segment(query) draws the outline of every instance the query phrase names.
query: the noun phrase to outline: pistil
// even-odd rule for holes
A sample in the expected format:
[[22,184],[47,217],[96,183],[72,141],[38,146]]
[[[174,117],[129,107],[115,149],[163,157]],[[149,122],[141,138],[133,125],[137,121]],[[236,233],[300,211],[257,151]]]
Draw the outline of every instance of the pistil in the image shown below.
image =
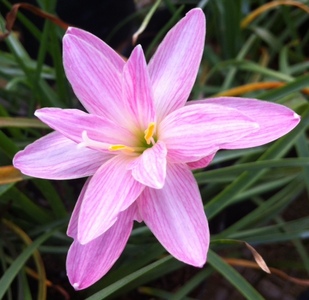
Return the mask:
[[83,131],[82,134],[82,142],[77,145],[79,147],[77,148],[89,147],[87,148],[98,149],[113,151],[117,151],[134,152],[138,149],[124,145],[119,144],[113,145],[110,144],[97,141],[94,140],[88,137],[87,131]]
[[82,133],[82,142],[77,145],[79,149],[80,148],[87,147],[94,149],[105,149],[105,150],[109,148],[110,144],[104,143],[97,141],[93,140],[90,138],[89,138],[86,130],[85,129]]

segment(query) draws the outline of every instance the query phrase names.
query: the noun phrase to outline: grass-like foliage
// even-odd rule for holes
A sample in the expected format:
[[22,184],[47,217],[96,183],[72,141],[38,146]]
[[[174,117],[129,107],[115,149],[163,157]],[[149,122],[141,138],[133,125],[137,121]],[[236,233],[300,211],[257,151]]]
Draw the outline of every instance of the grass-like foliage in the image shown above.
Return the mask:
[[[12,159],[17,152],[33,141],[50,132],[49,128],[34,117],[35,109],[45,107],[81,108],[65,76],[62,63],[62,37],[65,31],[49,20],[41,19],[41,26],[36,22],[38,17],[23,10],[18,13],[16,25],[10,35],[0,42],[0,275],[0,299],[97,299],[215,299],[218,290],[229,293],[226,299],[275,299],[263,283],[272,283],[276,277],[276,289],[280,291],[287,285],[299,287],[291,296],[296,298],[309,282],[304,280],[309,277],[308,235],[309,231],[309,152],[306,131],[309,124],[308,96],[309,92],[309,31],[309,1],[223,0],[179,1],[163,0],[147,4],[137,0],[135,13],[130,12],[111,28],[104,38],[125,55],[127,49],[132,49],[131,39],[134,32],[143,22],[147,29],[138,37],[137,43],[142,43],[147,57],[150,57],[166,32],[192,7],[202,7],[207,19],[207,38],[201,66],[190,99],[201,99],[213,96],[243,96],[284,104],[302,116],[301,122],[292,132],[272,143],[254,149],[219,151],[209,167],[194,172],[203,200],[205,211],[210,223],[211,242],[206,265],[200,269],[188,266],[171,257],[143,224],[136,224],[124,252],[116,264],[104,278],[88,289],[77,292],[71,287],[66,276],[65,261],[68,249],[72,241],[66,234],[68,220],[85,180],[51,181],[27,177],[12,167]],[[51,14],[56,14],[57,0],[38,0],[34,5]],[[0,0],[0,30],[5,33],[5,9],[9,10],[12,4],[6,0]],[[262,272],[263,258],[273,275]],[[34,41],[32,46],[25,40],[30,38]],[[262,258],[245,243],[254,247]],[[120,41],[112,44],[116,35]]]

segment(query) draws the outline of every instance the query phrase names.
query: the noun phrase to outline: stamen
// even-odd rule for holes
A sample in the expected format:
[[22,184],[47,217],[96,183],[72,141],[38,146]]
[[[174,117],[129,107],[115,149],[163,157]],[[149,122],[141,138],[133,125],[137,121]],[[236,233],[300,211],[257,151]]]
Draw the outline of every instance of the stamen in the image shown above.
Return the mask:
[[148,125],[148,128],[143,132],[145,133],[144,137],[148,145],[151,143],[153,143],[154,145],[155,142],[153,138],[153,136],[155,129],[155,124],[156,123],[152,122]]
[[123,145],[112,145],[108,147],[108,150],[113,151],[122,151],[120,150],[125,151],[134,152],[135,150],[134,148]]

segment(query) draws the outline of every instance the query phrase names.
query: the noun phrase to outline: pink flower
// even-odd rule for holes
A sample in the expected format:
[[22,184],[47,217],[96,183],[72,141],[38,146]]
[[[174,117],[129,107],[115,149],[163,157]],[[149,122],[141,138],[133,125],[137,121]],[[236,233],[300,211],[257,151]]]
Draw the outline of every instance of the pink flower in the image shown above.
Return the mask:
[[133,221],[144,221],[166,250],[176,258],[191,265],[201,267],[205,264],[209,242],[209,230],[198,187],[190,169],[205,167],[209,164],[218,150],[254,147],[273,141],[293,129],[299,123],[299,116],[286,107],[272,103],[249,99],[223,97],[186,103],[197,74],[203,51],[205,32],[205,18],[201,9],[193,9],[169,31],[147,66],[141,46],[135,47],[127,63],[106,44],[91,34],[76,28],[70,28],[64,38],[64,65],[67,76],[78,98],[89,113],[74,109],[45,108],[37,110],[35,115],[56,131],[32,143],[14,157],[14,165],[25,174],[36,177],[52,179],[68,179],[90,176],[83,188],[72,215],[67,234],[74,239],[67,258],[67,270],[70,281],[76,289],[86,288],[98,280],[110,269],[125,247],[133,226]]

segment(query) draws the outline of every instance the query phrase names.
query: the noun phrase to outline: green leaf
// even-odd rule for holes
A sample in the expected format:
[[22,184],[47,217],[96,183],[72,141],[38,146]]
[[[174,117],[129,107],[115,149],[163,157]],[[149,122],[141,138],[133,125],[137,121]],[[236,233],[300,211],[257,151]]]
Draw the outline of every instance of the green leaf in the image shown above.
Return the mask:
[[255,300],[263,300],[264,298],[252,287],[250,283],[245,280],[236,270],[225,262],[224,262],[222,258],[216,254],[211,250],[209,250],[208,255],[208,263],[216,270],[234,286],[246,299]]
[[147,280],[148,276],[155,276],[159,271],[159,274],[170,272],[177,268],[179,268],[182,264],[179,262],[172,261],[175,260],[171,256],[167,256],[151,264],[120,279],[116,282],[98,292],[87,298],[84,300],[100,300],[105,299],[115,293],[120,291],[127,286],[137,281],[138,280],[137,286],[141,284],[146,280]]
[[0,299],[4,299],[3,298],[7,290],[10,286],[10,285],[16,276],[24,266],[26,262],[33,253],[38,247],[41,244],[49,238],[54,232],[55,231],[51,231],[44,234],[35,240],[32,244],[25,248],[22,253],[18,256],[7,270],[0,279],[0,287],[1,285],[0,294]]
[[260,99],[275,101],[286,96],[298,91],[299,91],[304,88],[308,87],[309,75],[305,75],[295,79],[289,83],[284,86],[265,93],[259,96]]

